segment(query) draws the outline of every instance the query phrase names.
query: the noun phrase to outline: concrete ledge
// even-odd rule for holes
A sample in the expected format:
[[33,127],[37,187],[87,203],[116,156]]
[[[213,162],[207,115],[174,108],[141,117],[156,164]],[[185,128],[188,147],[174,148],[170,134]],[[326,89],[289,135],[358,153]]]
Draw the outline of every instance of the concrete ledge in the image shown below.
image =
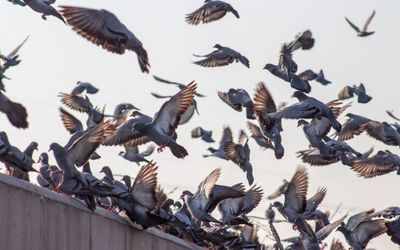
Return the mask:
[[134,227],[132,223],[117,215],[99,207],[93,212],[86,207],[83,202],[74,198],[61,195],[33,184],[0,173],[0,241],[1,249],[14,250],[81,250],[118,250],[147,249],[157,250],[176,249],[201,249],[200,247],[173,236],[152,228],[143,231]]

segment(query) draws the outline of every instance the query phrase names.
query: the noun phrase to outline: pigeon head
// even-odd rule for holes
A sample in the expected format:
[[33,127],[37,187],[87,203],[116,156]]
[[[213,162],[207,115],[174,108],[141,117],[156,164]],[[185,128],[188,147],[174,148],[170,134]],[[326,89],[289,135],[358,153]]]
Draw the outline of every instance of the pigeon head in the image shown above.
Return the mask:
[[104,166],[101,170],[100,173],[105,173],[103,174],[107,175],[112,172],[111,171],[111,170],[108,166]]
[[216,44],[212,47],[219,49],[222,49],[222,46],[220,44]]
[[48,151],[50,152],[51,151],[55,152],[64,150],[64,148],[60,145],[57,143],[52,143],[50,146]]
[[48,164],[48,154],[44,152],[40,154],[38,161],[38,163]]
[[215,153],[217,150],[211,147],[208,147],[207,150],[212,153]]
[[343,222],[341,222],[340,226],[335,230],[341,232],[345,235],[347,232],[347,228],[345,227],[345,223]]
[[128,175],[124,175],[121,180],[125,183],[125,184],[129,189],[131,186],[131,179]]
[[283,208],[283,204],[280,202],[274,202],[272,205],[272,207],[274,207],[278,209],[279,210],[281,210]]
[[275,210],[274,212],[272,204],[270,204],[268,209],[267,209],[265,213],[265,217],[270,220],[273,220],[275,216]]
[[276,66],[272,64],[269,64],[269,63],[265,65],[263,69],[265,69],[271,72],[275,70],[276,68]]
[[180,209],[182,207],[182,203],[178,201],[177,200],[174,204],[174,206],[178,209]]
[[34,141],[32,142],[31,142],[29,146],[33,148],[31,149],[38,150],[38,143]]
[[184,199],[185,196],[192,197],[193,195],[193,193],[189,192],[191,191],[186,190],[184,191],[183,191],[180,197],[182,199]]
[[307,94],[306,96],[303,92],[299,91],[295,91],[293,95],[290,97],[294,98],[294,97],[298,99],[300,101],[301,101],[307,98]]
[[300,119],[297,124],[298,127],[301,127],[299,126],[303,127],[309,124],[308,122],[302,119]]

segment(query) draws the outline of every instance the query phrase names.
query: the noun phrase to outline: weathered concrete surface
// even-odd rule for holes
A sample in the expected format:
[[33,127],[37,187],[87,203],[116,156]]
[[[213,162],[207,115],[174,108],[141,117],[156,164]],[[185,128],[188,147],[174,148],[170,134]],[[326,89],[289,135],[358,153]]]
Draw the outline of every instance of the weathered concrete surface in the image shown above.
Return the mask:
[[115,214],[98,207],[93,213],[80,201],[73,198],[64,196],[18,179],[0,174],[0,249],[14,250],[124,250],[141,249],[145,250],[200,249],[194,245],[155,229],[149,229],[145,231],[137,230],[127,221]]

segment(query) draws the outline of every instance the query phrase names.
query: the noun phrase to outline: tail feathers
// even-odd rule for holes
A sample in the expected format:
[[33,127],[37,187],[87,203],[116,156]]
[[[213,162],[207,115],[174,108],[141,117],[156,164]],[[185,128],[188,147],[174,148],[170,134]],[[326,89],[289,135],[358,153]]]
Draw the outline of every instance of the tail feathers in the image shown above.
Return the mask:
[[359,95],[358,97],[358,101],[359,103],[363,103],[364,104],[369,102],[369,101],[373,98],[369,96],[365,94],[366,95]]
[[173,155],[178,158],[183,158],[188,155],[188,153],[186,149],[175,142],[172,142],[168,145]]
[[13,125],[18,128],[24,128],[22,129],[28,128],[27,115],[28,117],[25,107],[18,103],[15,103],[11,101],[8,102],[8,103],[10,107],[7,113],[7,116],[12,125]]
[[237,19],[238,18],[239,20],[240,16],[239,14],[235,9],[231,8],[232,15],[233,13]]
[[149,63],[147,52],[144,48],[140,46],[141,47],[136,48],[135,52],[137,53],[138,61],[140,67],[142,72],[145,73],[149,73],[150,64]]

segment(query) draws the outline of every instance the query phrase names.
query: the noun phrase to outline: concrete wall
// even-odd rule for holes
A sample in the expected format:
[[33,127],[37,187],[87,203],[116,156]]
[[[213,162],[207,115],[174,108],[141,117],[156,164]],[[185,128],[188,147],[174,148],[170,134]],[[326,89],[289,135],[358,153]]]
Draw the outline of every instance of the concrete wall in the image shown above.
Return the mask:
[[9,250],[81,250],[118,250],[147,249],[157,250],[180,249],[197,249],[198,247],[173,236],[165,234],[158,230],[153,228],[143,231],[135,229],[129,222],[113,213],[100,208],[93,212],[86,208],[82,202],[73,198],[64,196],[32,184],[7,176],[0,174],[0,249]]

